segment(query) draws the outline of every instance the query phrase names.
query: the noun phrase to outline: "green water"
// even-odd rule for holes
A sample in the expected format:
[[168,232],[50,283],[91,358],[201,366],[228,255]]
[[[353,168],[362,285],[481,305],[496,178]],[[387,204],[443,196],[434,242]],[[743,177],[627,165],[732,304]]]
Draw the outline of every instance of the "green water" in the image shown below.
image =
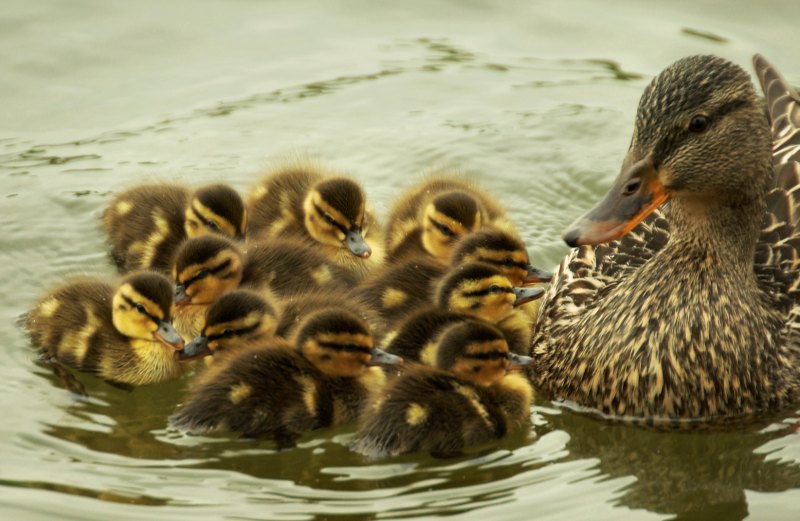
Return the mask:
[[79,400],[63,390],[47,368],[37,365],[35,352],[13,322],[45,288],[72,274],[112,275],[96,220],[112,192],[145,180],[171,179],[192,184],[224,179],[244,191],[264,167],[288,157],[315,156],[362,179],[377,210],[384,213],[395,194],[429,166],[456,166],[475,176],[505,204],[527,240],[535,263],[552,267],[567,250],[558,238],[563,227],[601,195],[617,170],[628,143],[638,96],[650,77],[679,56],[716,52],[749,68],[750,55],[760,51],[800,85],[798,3],[787,1],[568,2],[547,1],[375,2],[205,1],[139,2],[72,0],[4,0],[0,12],[0,275],[3,291],[0,311],[2,403],[0,429],[0,518],[13,519],[378,519],[448,517],[462,519],[741,519],[792,520],[800,518],[800,440],[797,410],[762,426],[722,433],[668,434],[607,425],[539,399],[534,408],[532,428],[459,459],[439,461],[421,454],[371,463],[345,449],[353,430],[318,431],[305,437],[297,449],[276,454],[270,447],[226,438],[188,438],[166,430],[166,418],[179,399],[185,381],[126,392],[83,376],[91,399]]

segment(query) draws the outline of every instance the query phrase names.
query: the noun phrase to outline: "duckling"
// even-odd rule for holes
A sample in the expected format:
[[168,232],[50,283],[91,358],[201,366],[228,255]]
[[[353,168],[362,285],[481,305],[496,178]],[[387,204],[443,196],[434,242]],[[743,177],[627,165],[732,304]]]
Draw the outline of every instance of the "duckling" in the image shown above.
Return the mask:
[[464,179],[452,176],[436,174],[400,197],[391,210],[387,225],[387,258],[391,263],[413,256],[428,255],[448,265],[455,244],[463,236],[488,224],[506,227],[511,226],[500,206],[474,185]]
[[268,240],[287,235],[293,235],[309,241],[316,246],[329,258],[361,278],[383,261],[381,230],[373,215],[366,207],[366,197],[361,187],[350,178],[331,174],[314,165],[306,163],[281,167],[268,175],[252,190],[247,202],[248,212],[251,217],[248,227],[249,237]]
[[498,268],[484,263],[469,263],[455,268],[440,282],[437,290],[436,305],[420,309],[405,320],[392,332],[388,334],[384,345],[388,351],[410,361],[422,361],[432,366],[436,357],[436,338],[447,325],[477,318],[496,325],[504,333],[513,352],[522,352],[528,348],[531,335],[532,324],[526,314],[519,312],[514,308],[543,295],[544,289],[535,287],[527,288],[514,287]]
[[174,262],[173,277],[176,283],[176,302],[178,306],[176,317],[176,329],[190,338],[199,334],[207,307],[221,295],[238,287],[245,287],[258,292],[274,305],[277,298],[329,287],[347,290],[355,285],[356,281],[352,273],[337,265],[304,241],[296,238],[284,238],[265,242],[249,243],[246,254],[232,241],[220,236],[205,236],[186,241],[179,250]]
[[[436,284],[447,272],[448,268],[429,256],[415,256],[404,261],[390,264],[384,268],[373,273],[358,286],[357,293],[374,307],[388,323],[395,323],[421,307],[433,302]],[[523,242],[512,234],[500,229],[489,227],[467,235],[458,242],[451,259],[452,266],[474,262],[484,262],[498,268],[514,286],[520,286],[526,283],[547,281],[551,277],[550,273],[530,265],[527,251]],[[532,301],[523,307],[530,317],[537,311],[537,301]]]
[[386,333],[386,324],[377,312],[366,303],[363,299],[353,292],[336,286],[329,286],[306,290],[282,296],[280,318],[277,326],[276,335],[289,339],[292,339],[298,330],[298,326],[302,323],[307,316],[325,308],[334,307],[347,310],[366,322],[370,327],[374,338],[380,341]]
[[183,240],[205,234],[216,233],[243,240],[246,224],[246,214],[244,204],[238,193],[230,187],[222,184],[214,184],[199,188],[193,193],[185,186],[163,183],[141,185],[119,194],[102,214],[102,225],[108,234],[111,247],[110,255],[121,272],[139,269],[153,269],[167,274],[176,249]]
[[409,369],[388,384],[387,388],[366,407],[360,418],[357,439],[352,449],[371,457],[384,457],[419,451],[427,451],[436,456],[444,457],[459,454],[466,446],[498,439],[523,426],[529,419],[533,393],[531,385],[522,374],[507,372],[512,368],[530,365],[532,358],[511,353],[502,332],[485,322],[468,320],[449,327],[438,342],[436,368],[419,366]]
[[187,344],[178,353],[179,359],[188,360],[222,352],[229,353],[260,345],[274,336],[277,324],[277,313],[274,307],[257,293],[249,290],[237,289],[221,296],[209,306],[200,335]]
[[170,322],[173,305],[173,286],[165,276],[154,272],[135,272],[122,279],[116,290],[110,283],[92,278],[81,278],[70,281],[45,295],[26,316],[26,327],[33,341],[49,356],[66,365],[97,374],[102,378],[111,382],[128,386],[148,385],[180,377],[184,368],[179,362],[175,352],[184,347],[184,343]]
[[399,358],[389,355],[374,347],[369,325],[348,311],[328,309],[312,314],[301,325],[293,346],[283,339],[275,338],[257,347],[233,353],[201,376],[176,414],[171,417],[171,426],[194,433],[229,431],[242,433],[245,437],[274,440],[280,449],[293,446],[300,435],[307,431],[355,420],[368,397],[381,391],[385,381],[384,373],[375,364],[400,362]]

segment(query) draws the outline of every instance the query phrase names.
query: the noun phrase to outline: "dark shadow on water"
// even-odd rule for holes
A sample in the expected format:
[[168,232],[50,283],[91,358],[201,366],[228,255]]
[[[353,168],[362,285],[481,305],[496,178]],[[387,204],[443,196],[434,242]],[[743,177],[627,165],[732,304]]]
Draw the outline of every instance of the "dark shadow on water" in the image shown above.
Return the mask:
[[598,470],[612,478],[632,476],[637,480],[628,486],[618,501],[626,507],[675,516],[671,519],[689,520],[726,519],[743,519],[749,515],[745,491],[778,492],[800,487],[800,465],[767,460],[767,454],[757,453],[758,449],[768,442],[794,433],[797,427],[783,422],[768,431],[757,426],[741,427],[719,432],[665,432],[603,422],[580,413],[564,410],[561,414],[548,416],[548,428],[563,430],[571,436],[567,446],[571,458],[598,458]]

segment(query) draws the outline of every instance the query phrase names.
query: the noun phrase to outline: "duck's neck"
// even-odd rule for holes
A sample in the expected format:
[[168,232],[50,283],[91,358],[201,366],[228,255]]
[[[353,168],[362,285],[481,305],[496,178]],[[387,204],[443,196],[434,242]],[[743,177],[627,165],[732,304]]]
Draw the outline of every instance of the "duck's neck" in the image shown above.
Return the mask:
[[765,208],[765,198],[761,195],[749,198],[741,197],[724,200],[698,196],[683,196],[672,199],[669,219],[671,228],[669,249],[691,255],[703,254],[709,260],[718,263],[722,269],[730,268],[743,277],[753,276],[752,266]]

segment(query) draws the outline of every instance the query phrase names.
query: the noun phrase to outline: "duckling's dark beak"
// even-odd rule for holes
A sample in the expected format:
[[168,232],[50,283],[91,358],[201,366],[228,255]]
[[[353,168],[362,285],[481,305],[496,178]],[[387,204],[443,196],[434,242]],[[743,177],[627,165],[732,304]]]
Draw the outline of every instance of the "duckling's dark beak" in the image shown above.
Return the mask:
[[522,367],[530,365],[533,361],[533,357],[524,356],[513,353],[508,353],[508,363],[507,370],[511,370]]
[[403,363],[403,359],[400,357],[389,353],[378,348],[373,348],[371,352],[372,357],[368,365],[397,365]]
[[669,193],[659,179],[658,172],[654,165],[652,153],[648,153],[644,158],[637,161],[633,159],[633,152],[629,152],[623,164],[622,170],[611,189],[597,205],[571,224],[561,237],[570,246],[593,245],[610,242],[625,235],[668,199]]
[[207,337],[203,336],[198,336],[188,343],[186,344],[184,348],[177,352],[178,358],[183,361],[191,360],[209,355],[213,353],[209,347]]
[[552,272],[547,271],[537,268],[530,264],[528,264],[527,267],[528,272],[524,280],[525,283],[530,283],[549,282],[553,276]]
[[345,241],[344,241],[349,251],[358,257],[366,259],[370,257],[372,252],[371,248],[365,241],[360,230],[356,229],[351,229],[346,234]]
[[544,289],[537,287],[514,287],[513,291],[515,295],[514,307],[516,307],[541,297],[544,293]]
[[172,347],[178,350],[182,349],[184,346],[184,341],[169,321],[160,321],[155,336],[158,340],[167,346]]
[[175,304],[178,305],[184,304],[188,304],[190,300],[190,296],[186,292],[186,287],[182,284],[176,284],[174,292],[174,296]]

